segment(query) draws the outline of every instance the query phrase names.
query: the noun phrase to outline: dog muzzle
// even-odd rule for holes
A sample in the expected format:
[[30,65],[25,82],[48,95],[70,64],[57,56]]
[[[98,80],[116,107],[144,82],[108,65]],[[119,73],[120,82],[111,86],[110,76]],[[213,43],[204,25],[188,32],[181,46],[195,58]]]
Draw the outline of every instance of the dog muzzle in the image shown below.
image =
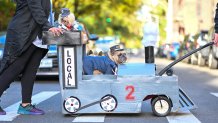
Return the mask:
[[126,62],[127,60],[127,58],[126,53],[121,53],[123,54],[118,55],[118,60],[120,64],[122,64]]

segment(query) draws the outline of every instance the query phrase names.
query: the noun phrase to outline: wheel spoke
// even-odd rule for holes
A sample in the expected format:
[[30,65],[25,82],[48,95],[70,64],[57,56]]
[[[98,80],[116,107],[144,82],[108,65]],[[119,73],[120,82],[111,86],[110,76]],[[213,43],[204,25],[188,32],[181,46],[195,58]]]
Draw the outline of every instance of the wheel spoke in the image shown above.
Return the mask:
[[161,100],[160,101],[161,109],[163,106]]
[[154,109],[155,107],[156,112],[160,113],[158,114],[163,114],[167,113],[168,109],[169,109],[169,105],[168,102],[167,102],[164,100],[159,100],[155,103],[154,107],[155,105]]

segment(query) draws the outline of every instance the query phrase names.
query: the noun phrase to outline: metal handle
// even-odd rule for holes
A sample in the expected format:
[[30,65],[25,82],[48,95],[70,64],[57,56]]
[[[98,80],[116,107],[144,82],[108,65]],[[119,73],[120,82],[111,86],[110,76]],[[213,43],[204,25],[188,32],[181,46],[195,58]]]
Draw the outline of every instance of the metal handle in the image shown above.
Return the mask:
[[214,42],[210,42],[206,44],[194,50],[193,50],[187,54],[176,60],[167,66],[158,73],[159,76],[162,76],[166,71],[179,62],[193,54],[200,50],[201,50],[209,46],[211,46],[215,43]]

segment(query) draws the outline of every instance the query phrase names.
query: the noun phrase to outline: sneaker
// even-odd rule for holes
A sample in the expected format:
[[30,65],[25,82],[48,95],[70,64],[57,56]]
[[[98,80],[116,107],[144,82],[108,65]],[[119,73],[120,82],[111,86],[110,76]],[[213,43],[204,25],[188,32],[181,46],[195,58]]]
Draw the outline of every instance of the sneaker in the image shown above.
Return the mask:
[[1,107],[0,105],[0,115],[6,115],[6,113]]
[[35,107],[35,105],[30,104],[24,107],[20,104],[19,108],[17,113],[19,114],[30,115],[41,115],[45,114],[44,111],[41,110]]

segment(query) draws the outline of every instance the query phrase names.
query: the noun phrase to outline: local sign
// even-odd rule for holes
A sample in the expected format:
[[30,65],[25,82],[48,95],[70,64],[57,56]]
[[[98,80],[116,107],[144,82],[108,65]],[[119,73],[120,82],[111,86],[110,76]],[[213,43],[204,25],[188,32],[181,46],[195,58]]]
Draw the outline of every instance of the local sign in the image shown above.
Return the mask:
[[63,63],[64,61],[63,66],[64,70],[63,68],[64,73],[63,75],[65,86],[66,87],[71,87],[75,88],[76,86],[76,81],[75,66],[76,68],[75,63],[74,52],[74,48],[72,47],[64,47],[64,55],[63,59],[64,57]]

